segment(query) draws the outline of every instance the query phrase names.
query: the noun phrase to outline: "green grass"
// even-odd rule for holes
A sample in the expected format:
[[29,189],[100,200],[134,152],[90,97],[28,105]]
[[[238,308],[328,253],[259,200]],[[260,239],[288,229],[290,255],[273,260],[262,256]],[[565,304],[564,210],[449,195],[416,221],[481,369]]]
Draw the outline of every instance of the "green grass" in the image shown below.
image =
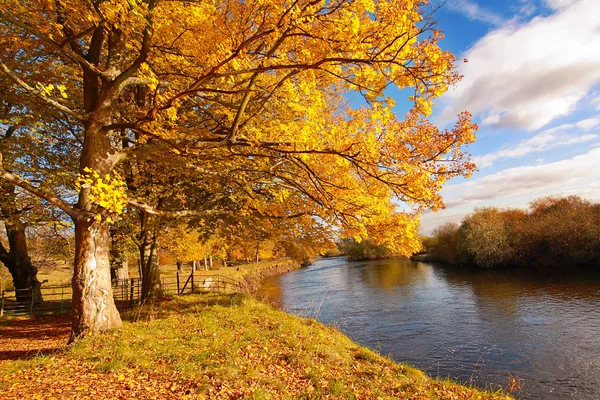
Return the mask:
[[[244,295],[224,295],[208,294],[176,297],[164,303],[161,307],[149,306],[126,315],[127,320],[121,329],[85,338],[62,355],[71,364],[91,365],[99,373],[119,373],[123,371],[135,371],[140,374],[170,374],[174,372],[186,382],[193,382],[195,396],[259,399],[309,399],[326,397],[344,399],[369,398],[392,398],[455,399],[472,398],[479,399],[506,398],[506,395],[486,393],[450,382],[433,380],[417,369],[397,363],[355,343],[335,329],[312,320],[289,315]],[[36,363],[44,363],[45,357],[28,361],[27,368],[35,368]]]

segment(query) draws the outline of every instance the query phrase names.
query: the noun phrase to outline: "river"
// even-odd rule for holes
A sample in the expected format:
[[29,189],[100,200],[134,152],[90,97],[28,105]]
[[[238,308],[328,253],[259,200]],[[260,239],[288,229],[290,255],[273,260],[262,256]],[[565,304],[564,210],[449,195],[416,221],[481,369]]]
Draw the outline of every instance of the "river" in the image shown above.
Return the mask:
[[260,290],[261,295],[267,300],[289,312],[318,319],[324,323],[336,326],[354,340],[400,362],[409,364],[428,372],[432,377],[451,378],[485,388],[506,387],[511,376],[519,380],[522,388],[512,394],[525,399],[600,399],[600,278],[555,276],[521,271],[463,270],[400,259],[362,262],[349,262],[342,258],[320,259],[309,267],[267,279]]

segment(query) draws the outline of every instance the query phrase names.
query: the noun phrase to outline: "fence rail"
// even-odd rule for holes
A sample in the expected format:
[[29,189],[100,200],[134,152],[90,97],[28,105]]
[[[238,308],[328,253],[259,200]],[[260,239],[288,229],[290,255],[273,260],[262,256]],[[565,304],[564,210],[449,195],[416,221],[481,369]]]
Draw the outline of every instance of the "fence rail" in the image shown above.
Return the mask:
[[[25,315],[66,314],[70,313],[72,306],[72,285],[41,286],[41,300],[36,292],[31,289],[10,290],[2,288],[0,295],[0,317],[11,315]],[[243,285],[232,279],[222,275],[208,274],[192,270],[190,274],[185,276],[178,272],[176,276],[162,277],[161,282],[163,294],[183,295],[193,293],[210,292],[239,292],[244,290]],[[141,278],[114,280],[112,286],[114,302],[120,311],[135,307],[141,303],[142,283]]]

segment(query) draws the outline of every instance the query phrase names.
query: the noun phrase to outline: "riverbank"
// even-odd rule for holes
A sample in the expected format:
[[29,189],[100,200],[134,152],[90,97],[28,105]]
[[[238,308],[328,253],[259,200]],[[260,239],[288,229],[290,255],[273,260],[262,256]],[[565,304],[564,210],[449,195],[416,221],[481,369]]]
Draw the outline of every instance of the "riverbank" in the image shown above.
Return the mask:
[[245,289],[252,291],[258,287],[263,279],[280,274],[293,271],[302,267],[299,262],[289,259],[278,259],[280,260],[264,261],[257,263],[245,264],[232,267],[225,267],[215,271],[218,274],[224,274],[234,280],[239,282]]
[[100,335],[86,338],[71,348],[31,359],[0,361],[0,388],[5,399],[30,398],[139,398],[143,399],[160,398],[241,398],[264,399],[299,398],[337,398],[342,399],[367,398],[450,399],[508,399],[506,395],[485,393],[474,389],[444,381],[433,380],[414,368],[396,363],[356,344],[337,330],[314,321],[286,314],[245,295],[227,295],[205,294],[176,297],[161,304],[144,308],[126,315],[123,328]]

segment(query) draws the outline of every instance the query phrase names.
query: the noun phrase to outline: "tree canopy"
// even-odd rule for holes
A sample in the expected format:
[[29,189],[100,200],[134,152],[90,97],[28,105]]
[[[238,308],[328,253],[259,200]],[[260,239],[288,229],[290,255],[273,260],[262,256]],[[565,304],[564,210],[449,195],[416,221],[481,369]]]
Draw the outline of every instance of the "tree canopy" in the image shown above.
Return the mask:
[[[79,184],[66,196],[52,187],[31,183],[4,169],[2,177],[66,212],[75,221],[76,247],[74,288],[76,317],[75,335],[119,324],[106,281],[108,223],[128,206],[152,216],[209,218],[232,215],[286,219],[307,216],[342,229],[343,235],[388,243],[393,251],[408,254],[420,248],[417,232],[419,212],[444,206],[439,191],[448,177],[468,176],[475,167],[460,147],[474,140],[475,127],[467,113],[460,114],[453,130],[440,130],[427,120],[434,100],[460,78],[453,68],[454,57],[437,45],[442,33],[434,28],[433,7],[425,1],[401,0],[294,0],[215,0],[203,1],[117,0],[95,1],[71,0],[3,0],[0,6],[0,86],[6,91],[10,117],[0,122],[28,137],[51,132],[59,143],[81,137],[81,147],[63,162],[79,161]],[[392,85],[405,90],[413,105],[402,118],[393,113],[394,101],[384,92]],[[170,192],[158,208],[155,192],[133,190],[127,179],[136,176]],[[51,123],[61,123],[62,129],[50,129]],[[397,211],[401,202],[410,211]]]

